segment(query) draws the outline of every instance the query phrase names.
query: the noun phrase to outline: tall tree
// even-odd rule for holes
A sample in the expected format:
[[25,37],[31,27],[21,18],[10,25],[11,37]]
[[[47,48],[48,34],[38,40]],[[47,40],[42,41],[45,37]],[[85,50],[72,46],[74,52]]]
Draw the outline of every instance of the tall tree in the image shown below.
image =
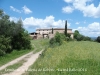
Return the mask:
[[65,22],[65,35],[67,38],[67,19]]
[[78,30],[75,30],[74,33],[74,38],[77,39],[77,36],[80,34]]
[[23,24],[21,19],[21,17],[17,23],[13,22],[15,21],[10,21],[9,18],[9,16],[4,13],[3,10],[0,9],[0,56],[5,54],[8,53],[9,53],[15,49],[17,50],[26,49],[31,49],[31,44],[29,35],[27,31],[25,31],[24,27],[23,29]]
[[52,35],[53,33],[53,27],[52,29]]

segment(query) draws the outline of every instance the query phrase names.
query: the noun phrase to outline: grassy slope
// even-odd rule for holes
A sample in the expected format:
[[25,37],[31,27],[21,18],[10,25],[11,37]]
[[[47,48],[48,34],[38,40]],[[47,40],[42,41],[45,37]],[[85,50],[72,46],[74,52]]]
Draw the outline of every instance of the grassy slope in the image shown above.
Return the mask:
[[[100,44],[95,42],[87,42],[81,41],[83,42],[72,42],[66,43],[66,42],[62,45],[58,47],[52,48],[48,48],[35,63],[34,65],[30,67],[30,69],[35,70],[37,71],[30,71],[23,75],[100,75]],[[67,71],[60,71],[62,70],[66,69],[65,70]],[[41,70],[40,72],[36,70]],[[52,71],[47,71],[49,70],[54,70]],[[68,70],[70,69],[71,71]],[[46,71],[43,71],[44,70]]]
[[34,47],[36,50],[33,52],[35,53],[42,50],[43,49],[48,46],[48,39],[39,39],[37,40],[32,40],[31,42]]

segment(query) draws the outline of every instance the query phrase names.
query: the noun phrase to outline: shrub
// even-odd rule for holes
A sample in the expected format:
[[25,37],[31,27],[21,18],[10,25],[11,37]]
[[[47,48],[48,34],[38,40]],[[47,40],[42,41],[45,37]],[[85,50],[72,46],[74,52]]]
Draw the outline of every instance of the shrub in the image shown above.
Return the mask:
[[30,40],[31,40],[28,33],[25,31],[20,32],[18,35],[17,35],[12,38],[12,45],[13,49],[21,50],[22,49],[31,49],[31,44]]
[[1,50],[0,51],[0,56],[4,56],[2,55],[6,54],[5,51]]
[[71,34],[67,34],[67,38],[68,36],[70,39]]
[[80,34],[79,35],[78,34],[76,38],[77,40],[78,41],[82,41],[84,37],[84,36]]
[[74,39],[67,37],[67,39],[66,37],[67,41],[74,41]]
[[97,42],[99,42],[100,44],[100,36],[97,37]]
[[86,36],[82,39],[85,41],[91,41],[91,38],[87,36]]
[[64,34],[57,32],[54,37],[55,38],[51,38],[49,42],[50,46],[55,46],[60,45],[64,42],[62,41],[66,41],[66,36]]
[[66,41],[66,37],[63,33],[59,33],[61,37],[62,41]]
[[55,38],[51,38],[49,42],[51,46],[52,45],[55,43],[56,43],[56,42]]
[[60,46],[62,43],[62,38],[60,33],[58,31],[55,36],[56,44],[57,42]]
[[4,55],[4,54],[12,52],[11,42],[11,38],[10,37],[6,37],[2,35],[1,37],[0,35],[0,55]]

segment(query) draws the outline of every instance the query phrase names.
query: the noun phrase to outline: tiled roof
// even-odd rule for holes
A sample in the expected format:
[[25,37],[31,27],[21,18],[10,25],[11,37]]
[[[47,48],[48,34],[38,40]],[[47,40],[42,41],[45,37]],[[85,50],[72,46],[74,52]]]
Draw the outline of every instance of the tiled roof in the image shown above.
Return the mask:
[[[64,30],[66,28],[53,28],[53,30]],[[36,31],[39,30],[52,30],[50,29],[46,29],[48,28],[44,29],[36,29]],[[71,29],[66,29],[69,30],[73,30]]]

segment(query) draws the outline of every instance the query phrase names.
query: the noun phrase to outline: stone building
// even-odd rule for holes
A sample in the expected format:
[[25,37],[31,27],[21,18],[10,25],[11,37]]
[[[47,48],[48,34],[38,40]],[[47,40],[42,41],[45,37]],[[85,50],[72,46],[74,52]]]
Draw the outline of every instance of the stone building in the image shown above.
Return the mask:
[[[64,33],[65,29],[66,28],[53,28],[53,35],[52,33],[52,29],[36,29],[36,32],[30,33],[30,36],[34,39],[46,38],[50,38],[55,37],[53,36],[57,33],[55,32]],[[70,34],[71,34],[71,38],[73,38],[73,34],[72,29],[67,29],[67,33]]]

